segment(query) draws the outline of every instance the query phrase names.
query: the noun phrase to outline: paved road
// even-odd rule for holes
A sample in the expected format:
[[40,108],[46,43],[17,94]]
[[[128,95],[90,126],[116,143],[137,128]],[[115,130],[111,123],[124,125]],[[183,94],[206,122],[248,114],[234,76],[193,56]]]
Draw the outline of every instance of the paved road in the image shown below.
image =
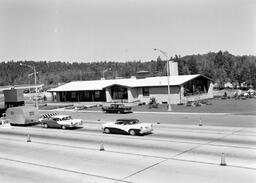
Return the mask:
[[[80,182],[189,182],[223,182],[255,182],[256,178],[256,128],[236,127],[208,126],[188,125],[172,124],[166,123],[154,124],[154,134],[143,136],[137,136],[102,134],[100,128],[102,121],[92,121],[86,122],[83,129],[70,130],[52,129],[45,129],[41,127],[12,127],[0,128],[0,182],[69,182],[73,181]],[[220,166],[221,158],[221,153],[225,153],[225,159],[228,166]],[[28,132],[31,136],[32,143],[26,142]],[[101,145],[105,147],[105,151],[98,151]]]
[[[142,122],[159,123],[169,124],[188,125],[198,125],[200,119],[204,125],[211,126],[235,127],[251,127],[256,128],[256,115],[240,115],[224,114],[226,113],[221,114],[209,113],[194,114],[184,113],[170,113],[166,112],[158,113],[139,113],[117,114],[105,113],[101,112],[79,111],[77,112],[73,110],[65,110],[59,109],[61,110],[51,111],[52,112],[56,112],[62,114],[62,113],[66,114],[70,114],[75,117],[80,118],[87,120],[98,121],[96,120],[105,121],[112,121],[118,118],[126,118],[128,117],[140,119]],[[50,112],[48,111],[41,111],[42,114]]]

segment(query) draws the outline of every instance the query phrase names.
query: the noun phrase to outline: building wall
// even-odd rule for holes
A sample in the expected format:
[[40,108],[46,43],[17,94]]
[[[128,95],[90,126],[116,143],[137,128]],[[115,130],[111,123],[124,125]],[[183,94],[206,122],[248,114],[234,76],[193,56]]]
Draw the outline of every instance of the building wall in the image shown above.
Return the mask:
[[[165,87],[149,87],[149,96],[143,96],[143,88],[132,88],[131,90],[133,94],[131,99],[129,99],[130,102],[135,101],[145,102],[147,103],[149,102],[151,97],[155,97],[158,103],[168,102],[168,91],[167,86]],[[176,104],[180,102],[180,87],[178,86],[171,86],[170,89],[170,96],[171,102],[172,104]]]
[[4,95],[4,98],[5,102],[17,102],[24,101],[24,97],[23,90],[21,89],[12,89],[10,90],[5,90],[3,91]]
[[[149,89],[148,96],[143,96],[143,87],[132,88],[127,87],[127,92],[128,98],[123,99],[113,100],[112,95],[111,86],[101,91],[100,90],[101,96],[100,98],[95,98],[95,92],[99,91],[77,91],[75,96],[71,94],[74,92],[56,92],[56,100],[61,102],[74,101],[86,101],[121,102],[144,102],[148,103],[151,97],[155,97],[158,103],[168,103],[168,91],[167,86],[160,86],[144,87]],[[190,81],[190,86],[194,88],[194,85],[198,83],[198,81],[202,81],[203,91],[204,93],[198,95],[195,93],[189,96],[184,96],[186,88],[189,84],[188,82],[183,85],[179,86],[170,86],[170,96],[171,104],[185,103],[188,101],[192,101],[204,99],[213,98],[213,84],[210,80],[200,77],[194,80]],[[89,93],[89,96],[85,95]]]

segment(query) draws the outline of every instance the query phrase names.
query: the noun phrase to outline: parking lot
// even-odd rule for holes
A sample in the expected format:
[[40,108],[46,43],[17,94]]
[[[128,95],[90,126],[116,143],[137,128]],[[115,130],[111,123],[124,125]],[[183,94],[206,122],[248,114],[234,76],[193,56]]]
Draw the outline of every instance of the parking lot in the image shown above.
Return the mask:
[[[101,112],[89,112],[61,111],[57,113],[67,113],[85,120],[84,127],[72,130],[52,129],[46,129],[41,126],[15,127],[6,126],[0,128],[0,149],[0,182],[7,182],[52,182],[69,182],[73,181],[82,182],[185,182],[228,182],[256,182],[256,139],[255,116],[248,116],[221,114],[163,114],[159,113],[109,114],[105,114]],[[142,136],[135,136],[112,134],[103,134],[101,130],[101,124],[107,121],[111,121],[125,117],[137,118],[144,122],[154,123],[154,133]],[[224,153],[224,160],[227,166],[220,166],[222,153]],[[32,142],[27,142],[29,133]],[[201,119],[202,126],[198,126]],[[101,147],[105,151],[100,151]]]

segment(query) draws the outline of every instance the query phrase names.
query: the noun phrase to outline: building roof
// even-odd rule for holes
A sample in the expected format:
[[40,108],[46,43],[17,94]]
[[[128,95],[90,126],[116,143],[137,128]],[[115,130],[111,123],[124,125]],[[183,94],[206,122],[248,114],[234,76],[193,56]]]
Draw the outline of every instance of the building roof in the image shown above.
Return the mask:
[[0,86],[0,91],[8,90],[15,89],[22,89],[37,88],[42,88],[43,86],[43,84],[39,84],[35,85],[23,84],[25,85],[14,85],[4,86]]
[[[135,78],[123,79],[102,80],[79,81],[73,81],[65,84],[53,89],[47,91],[51,92],[70,91],[83,91],[85,90],[90,91],[99,90],[103,90],[103,89],[113,85],[120,85],[122,86],[135,88],[136,87],[145,87],[162,86],[166,86],[168,85],[167,78],[166,76],[163,76],[159,77],[151,77],[140,79]],[[178,86],[183,84],[202,75],[198,74],[194,74],[196,75],[186,75],[170,76],[169,78],[170,86]]]

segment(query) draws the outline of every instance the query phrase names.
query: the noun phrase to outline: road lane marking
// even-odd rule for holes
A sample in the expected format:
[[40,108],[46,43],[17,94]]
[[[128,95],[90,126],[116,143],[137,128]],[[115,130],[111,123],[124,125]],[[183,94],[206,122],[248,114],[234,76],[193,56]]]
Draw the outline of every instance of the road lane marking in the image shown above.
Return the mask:
[[88,176],[100,178],[110,180],[122,182],[127,183],[131,183],[133,182],[122,180],[123,179],[118,179],[105,176],[98,175],[89,173],[83,172],[80,171],[67,169],[54,166],[44,165],[31,162],[18,160],[14,159],[7,158],[3,157],[0,157],[1,160],[9,161],[19,163],[41,167],[52,169],[59,170],[71,173],[80,174]]
[[144,171],[149,169],[162,163],[168,160],[169,159],[165,159],[165,160],[160,161],[152,165],[146,167],[138,171],[137,171],[134,173],[123,178],[122,180],[124,180],[131,177]]

